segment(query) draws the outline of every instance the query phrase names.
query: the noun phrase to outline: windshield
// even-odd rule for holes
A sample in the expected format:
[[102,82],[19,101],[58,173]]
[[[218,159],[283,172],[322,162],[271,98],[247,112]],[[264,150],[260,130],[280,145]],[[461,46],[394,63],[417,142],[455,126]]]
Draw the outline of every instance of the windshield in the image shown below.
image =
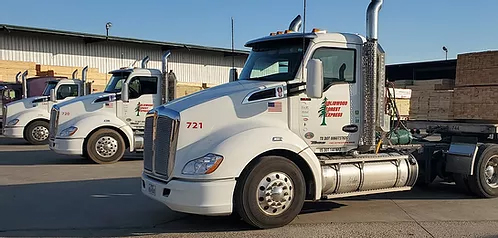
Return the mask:
[[110,79],[108,84],[106,87],[104,92],[109,93],[116,93],[121,92],[121,89],[123,81],[127,79],[130,73],[127,73],[123,72],[121,73],[113,74],[113,75]]
[[303,53],[303,42],[301,38],[297,38],[293,39],[288,39],[285,41],[280,41],[259,43],[254,46],[253,47],[240,76],[240,80],[259,80],[284,81],[293,80],[300,66]]
[[52,82],[48,82],[44,90],[42,95],[45,96],[50,96],[50,93],[51,89],[55,89],[57,84],[57,82],[55,81],[50,81]]

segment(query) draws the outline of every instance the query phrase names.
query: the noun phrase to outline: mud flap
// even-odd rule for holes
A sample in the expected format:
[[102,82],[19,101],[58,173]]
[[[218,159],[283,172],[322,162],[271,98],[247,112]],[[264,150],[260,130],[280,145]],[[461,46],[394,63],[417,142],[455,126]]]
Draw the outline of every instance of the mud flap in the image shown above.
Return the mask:
[[447,154],[446,172],[450,172],[465,175],[473,175],[474,171],[474,165],[476,156],[478,149],[478,137],[466,137],[454,136]]

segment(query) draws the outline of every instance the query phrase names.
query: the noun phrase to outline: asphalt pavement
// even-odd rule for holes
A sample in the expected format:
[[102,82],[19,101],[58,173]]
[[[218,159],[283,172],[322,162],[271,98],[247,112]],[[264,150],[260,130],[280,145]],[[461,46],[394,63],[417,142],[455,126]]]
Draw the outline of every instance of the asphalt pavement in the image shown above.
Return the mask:
[[357,197],[311,203],[306,203],[300,215],[289,225],[281,228],[266,230],[253,229],[234,217],[208,217],[183,214],[171,211],[165,206],[142,195],[140,189],[141,157],[135,154],[127,155],[125,160],[112,165],[97,165],[81,157],[60,155],[49,150],[47,146],[29,146],[22,140],[8,139],[0,136],[0,237],[133,237],[137,236],[152,237],[498,237],[498,199],[479,199],[460,193],[453,184],[446,184],[439,181],[426,188],[415,188],[411,191],[405,192]]

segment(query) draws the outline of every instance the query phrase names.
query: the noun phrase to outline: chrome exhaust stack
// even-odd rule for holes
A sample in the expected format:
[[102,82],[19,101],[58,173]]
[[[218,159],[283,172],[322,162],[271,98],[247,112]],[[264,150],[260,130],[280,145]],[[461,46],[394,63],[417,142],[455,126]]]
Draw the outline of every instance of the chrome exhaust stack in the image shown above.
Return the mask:
[[[169,94],[168,69],[168,59],[171,54],[171,51],[169,50],[165,52],[162,57],[162,72],[161,89],[162,91],[161,104],[164,104],[168,102],[169,100],[167,99],[171,96]],[[173,87],[176,87],[176,85],[173,85]]]
[[23,72],[21,76],[22,82],[22,98],[26,98],[28,97],[27,92],[27,81],[26,77],[28,74],[28,70],[27,70]]
[[147,68],[147,63],[148,63],[150,59],[149,56],[148,56],[144,57],[144,58],[141,63],[141,68]]
[[87,95],[87,76],[88,66],[85,66],[82,71],[82,78],[81,78],[83,89],[83,95]]
[[372,0],[367,8],[366,17],[366,35],[367,41],[364,45],[363,66],[363,70],[364,80],[363,84],[364,92],[364,103],[363,107],[364,117],[364,121],[359,150],[365,152],[374,150],[376,143],[376,129],[380,127],[384,130],[384,126],[379,123],[384,118],[377,116],[384,113],[383,104],[384,98],[384,94],[379,94],[385,91],[385,84],[383,70],[379,76],[379,66],[383,68],[383,53],[380,61],[379,59],[378,30],[379,14],[384,0]]

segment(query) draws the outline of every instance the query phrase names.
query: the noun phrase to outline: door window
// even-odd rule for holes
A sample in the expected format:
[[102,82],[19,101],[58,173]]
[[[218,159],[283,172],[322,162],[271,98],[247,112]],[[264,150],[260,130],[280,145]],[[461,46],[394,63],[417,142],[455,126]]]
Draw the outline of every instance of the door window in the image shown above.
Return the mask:
[[318,48],[314,53],[312,57],[314,59],[321,59],[323,66],[324,90],[327,90],[333,83],[338,82],[343,82],[352,83],[356,81],[355,77],[356,67],[356,50],[352,49],[325,48]]
[[137,98],[141,96],[141,95],[152,94],[156,94],[157,92],[157,81],[158,81],[157,77],[152,77],[138,76],[140,77],[135,77],[131,80],[129,84],[129,88],[130,92],[129,91],[130,98]]
[[78,95],[78,85],[74,84],[68,84],[66,85],[62,85],[57,89],[57,93],[56,94],[57,100],[61,100],[66,98],[67,97],[77,97]]

